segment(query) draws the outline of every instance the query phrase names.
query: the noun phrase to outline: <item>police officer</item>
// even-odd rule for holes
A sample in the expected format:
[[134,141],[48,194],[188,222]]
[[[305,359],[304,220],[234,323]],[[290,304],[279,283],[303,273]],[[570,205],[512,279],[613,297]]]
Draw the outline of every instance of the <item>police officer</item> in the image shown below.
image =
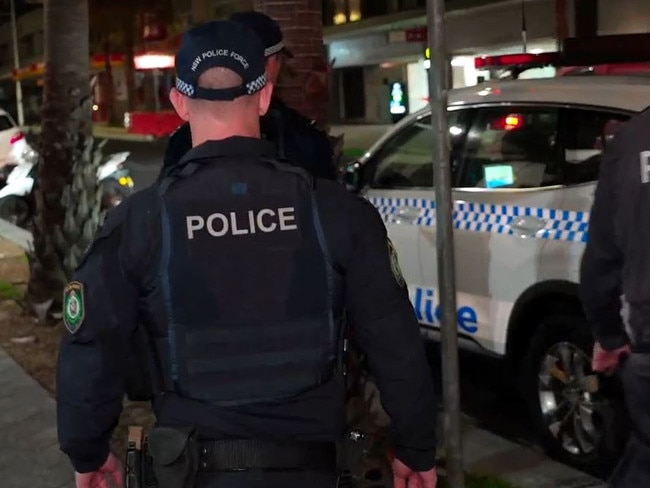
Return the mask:
[[[273,96],[268,112],[261,118],[262,136],[275,144],[277,157],[303,167],[314,176],[335,180],[337,176],[333,146],[327,133],[319,128],[316,124],[282,102],[277,96]],[[254,31],[263,42],[265,49],[267,79],[275,86],[281,71],[285,58],[293,58],[293,54],[284,44],[282,31],[276,21],[263,13],[252,11],[234,13],[229,19],[242,23]],[[161,178],[191,147],[191,137],[189,124],[184,123],[170,137],[161,173]]]
[[[632,425],[632,434],[622,459],[612,475],[609,487],[620,488],[650,486],[650,141],[648,137],[650,122],[650,110],[646,110],[623,125],[607,148],[604,155],[589,224],[589,237],[583,258],[581,272],[581,297],[587,317],[592,326],[596,342],[593,353],[593,370],[609,374],[619,371]],[[621,312],[622,295],[629,306],[629,329],[625,327]]]
[[273,86],[265,78],[263,46],[252,30],[237,22],[221,20],[185,32],[176,58],[177,82],[169,97],[180,117],[190,122],[193,147],[166,178],[129,198],[112,212],[64,292],[64,335],[60,350],[57,376],[58,428],[60,445],[75,467],[78,488],[88,487],[107,474],[119,479],[119,463],[109,452],[109,438],[121,412],[132,336],[138,326],[146,329],[150,369],[156,392],[152,402],[158,424],[149,434],[148,449],[159,488],[204,487],[335,487],[337,483],[336,444],[346,432],[341,342],[345,332],[344,315],[349,314],[378,381],[384,407],[391,417],[396,457],[393,466],[397,488],[413,481],[425,488],[435,488],[436,402],[429,367],[397,258],[379,214],[368,202],[350,194],[339,183],[313,178],[303,169],[275,161],[273,146],[260,138],[259,117],[268,110]]

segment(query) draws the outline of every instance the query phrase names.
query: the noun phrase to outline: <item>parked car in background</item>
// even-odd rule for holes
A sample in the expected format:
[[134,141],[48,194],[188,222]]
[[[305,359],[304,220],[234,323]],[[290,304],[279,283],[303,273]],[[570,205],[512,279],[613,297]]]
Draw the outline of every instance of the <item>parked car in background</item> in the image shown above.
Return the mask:
[[[477,86],[450,91],[448,111],[452,180],[457,296],[457,322],[462,347],[503,359],[524,399],[541,443],[556,457],[579,467],[594,467],[617,455],[627,433],[616,420],[624,410],[618,393],[605,392],[602,385],[609,384],[591,371],[590,362],[593,339],[579,300],[579,268],[588,235],[588,221],[603,151],[622,124],[650,103],[650,79],[638,77],[563,77],[546,79],[487,82]],[[345,166],[343,178],[348,188],[364,196],[377,207],[387,226],[389,236],[398,251],[400,262],[423,333],[434,341],[439,336],[440,318],[432,160],[433,138],[429,107],[405,118],[381,138],[362,158]]]

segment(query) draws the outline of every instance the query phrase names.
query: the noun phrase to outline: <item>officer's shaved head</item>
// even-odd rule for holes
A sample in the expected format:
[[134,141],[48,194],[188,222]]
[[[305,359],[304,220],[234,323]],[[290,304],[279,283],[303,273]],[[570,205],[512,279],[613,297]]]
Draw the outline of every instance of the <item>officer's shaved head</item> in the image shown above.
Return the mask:
[[219,89],[232,88],[241,85],[243,81],[240,75],[229,69],[217,67],[208,70],[201,75],[198,80],[198,84],[200,87],[212,89]]
[[[180,117],[190,123],[193,145],[195,146],[207,140],[219,140],[235,135],[253,137],[260,137],[259,117],[265,114],[269,107],[272,90],[272,86],[269,82],[263,89],[252,94],[239,96],[233,100],[217,101],[191,98],[176,91],[171,94],[171,101]],[[243,81],[240,75],[233,71],[223,67],[216,67],[206,70],[198,79],[198,87],[207,89],[216,90],[228,89],[241,86]]]
[[[233,100],[223,101],[215,101],[199,99],[188,99],[188,103],[190,108],[197,111],[214,111],[214,116],[222,116],[246,104],[259,103],[259,92],[252,95],[241,96]],[[198,79],[198,87],[207,89],[220,90],[234,88],[241,85],[243,81],[240,75],[231,70],[226,68],[217,67],[206,70]]]

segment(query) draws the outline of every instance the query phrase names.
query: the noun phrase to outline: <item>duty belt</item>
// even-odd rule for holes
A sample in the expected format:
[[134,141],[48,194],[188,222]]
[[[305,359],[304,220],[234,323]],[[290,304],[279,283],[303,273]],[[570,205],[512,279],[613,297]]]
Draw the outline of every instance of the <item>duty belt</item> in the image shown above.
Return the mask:
[[326,471],[334,472],[337,467],[336,447],[335,443],[294,442],[282,444],[256,440],[247,440],[231,439],[224,440],[200,441],[199,468],[204,471],[235,471],[256,469],[265,470],[303,470]]

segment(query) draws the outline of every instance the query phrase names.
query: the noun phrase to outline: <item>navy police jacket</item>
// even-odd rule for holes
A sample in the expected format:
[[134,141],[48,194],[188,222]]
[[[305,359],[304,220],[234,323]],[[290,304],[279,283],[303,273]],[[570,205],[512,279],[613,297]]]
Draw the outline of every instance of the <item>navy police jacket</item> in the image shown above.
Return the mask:
[[[161,190],[167,180],[134,194],[112,212],[64,291],[64,330],[57,371],[57,418],[60,445],[78,472],[95,471],[107,458],[111,433],[120,416],[129,370],[127,356],[141,354],[152,366],[156,393],[153,406],[159,423],[194,425],[203,438],[256,438],[274,441],[339,441],[345,431],[345,385],[334,364],[341,316],[345,313],[377,379],[385,409],[389,415],[397,457],[415,470],[428,470],[435,465],[437,405],[432,378],[412,305],[382,219],[371,204],[332,181],[305,178],[306,172],[272,161],[275,149],[267,141],[236,136],[222,141],[209,141],[189,151],[179,168],[179,179]],[[133,337],[143,327],[149,339],[147,351],[132,351]]]

